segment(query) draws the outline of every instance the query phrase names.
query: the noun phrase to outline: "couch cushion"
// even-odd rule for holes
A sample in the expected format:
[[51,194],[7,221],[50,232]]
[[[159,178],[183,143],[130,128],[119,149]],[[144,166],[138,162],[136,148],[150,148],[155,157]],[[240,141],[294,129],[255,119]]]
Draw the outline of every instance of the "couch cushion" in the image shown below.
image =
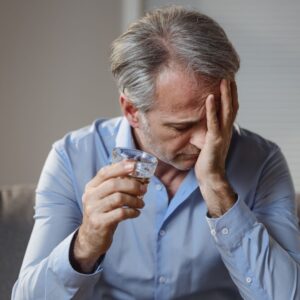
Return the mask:
[[33,218],[34,210],[33,210],[35,195],[35,185],[16,185],[14,186],[0,188],[0,255],[1,259],[0,264],[0,291],[1,299],[10,299],[11,292],[13,285],[17,278],[21,265],[22,261],[34,222]]

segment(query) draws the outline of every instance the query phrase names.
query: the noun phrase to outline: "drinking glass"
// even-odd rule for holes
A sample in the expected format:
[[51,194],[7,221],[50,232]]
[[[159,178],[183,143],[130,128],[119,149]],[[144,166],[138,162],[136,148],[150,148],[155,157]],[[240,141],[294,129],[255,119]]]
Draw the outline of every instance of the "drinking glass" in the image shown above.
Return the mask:
[[128,175],[135,178],[139,181],[143,183],[149,183],[150,179],[154,174],[158,161],[156,157],[146,152],[135,149],[124,148],[120,147],[115,147],[112,152],[112,162],[114,163],[119,162],[125,159],[127,160],[131,160],[135,161],[135,170]]

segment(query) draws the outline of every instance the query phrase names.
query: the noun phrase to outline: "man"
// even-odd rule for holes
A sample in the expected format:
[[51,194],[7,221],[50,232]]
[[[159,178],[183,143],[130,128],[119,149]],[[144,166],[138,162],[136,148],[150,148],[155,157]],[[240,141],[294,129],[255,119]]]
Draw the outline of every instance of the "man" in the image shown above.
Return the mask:
[[[299,299],[300,275],[300,240],[295,209],[293,185],[286,162],[277,145],[233,124],[239,107],[234,77],[239,67],[239,58],[221,27],[205,15],[178,7],[154,10],[131,26],[128,31],[114,42],[112,54],[112,70],[120,90],[120,104],[125,117],[108,120],[98,120],[92,126],[70,133],[54,145],[44,166],[37,190],[35,224],[18,280],[14,286],[13,299],[254,299]],[[134,168],[134,163],[127,161],[111,164],[111,151],[116,146],[141,149],[155,155],[159,160],[155,175],[147,186],[127,176]]]

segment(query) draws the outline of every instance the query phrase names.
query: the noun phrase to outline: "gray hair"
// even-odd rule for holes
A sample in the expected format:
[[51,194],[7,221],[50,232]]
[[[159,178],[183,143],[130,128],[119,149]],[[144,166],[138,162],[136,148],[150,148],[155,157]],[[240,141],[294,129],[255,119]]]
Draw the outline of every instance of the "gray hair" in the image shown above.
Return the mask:
[[114,41],[112,45],[111,64],[111,70],[117,82],[118,87],[141,112],[146,112],[151,109],[154,100],[155,90],[155,84],[158,73],[164,68],[169,66],[172,61],[183,66],[190,72],[201,75],[218,79],[224,78],[233,79],[239,68],[239,57],[224,31],[213,19],[195,10],[190,10],[177,6],[172,6],[151,11],[129,27],[127,31]]

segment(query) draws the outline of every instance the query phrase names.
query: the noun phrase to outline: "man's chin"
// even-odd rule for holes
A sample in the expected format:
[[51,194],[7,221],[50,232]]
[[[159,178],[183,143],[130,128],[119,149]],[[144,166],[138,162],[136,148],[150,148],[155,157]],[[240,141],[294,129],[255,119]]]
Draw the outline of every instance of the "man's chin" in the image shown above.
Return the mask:
[[178,170],[183,171],[188,171],[194,167],[197,161],[198,157],[198,155],[192,155],[180,154],[178,155],[172,159],[168,159],[157,156],[162,163],[169,165]]
[[195,165],[198,158],[199,157],[191,157],[189,158],[181,159],[173,161],[172,163],[173,167],[174,167],[179,170],[183,171],[187,171],[193,168]]

